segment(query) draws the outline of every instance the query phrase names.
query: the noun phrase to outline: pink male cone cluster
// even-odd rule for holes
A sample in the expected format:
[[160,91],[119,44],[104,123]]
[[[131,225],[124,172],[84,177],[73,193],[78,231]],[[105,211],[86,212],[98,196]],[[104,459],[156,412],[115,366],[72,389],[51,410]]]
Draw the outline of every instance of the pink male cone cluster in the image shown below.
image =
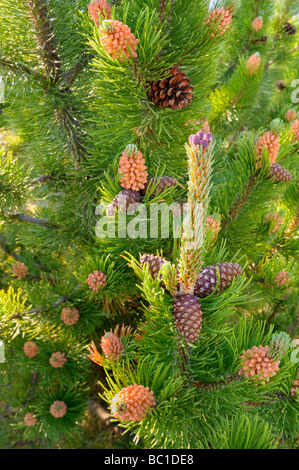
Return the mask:
[[263,18],[259,17],[256,17],[252,22],[251,24],[252,28],[255,32],[260,31],[258,30],[262,29],[263,25]]
[[67,405],[62,401],[57,401],[54,401],[52,405],[50,407],[50,413],[56,418],[61,418],[66,414],[67,410]]
[[124,351],[124,347],[121,341],[118,336],[114,333],[112,332],[107,332],[101,339],[101,347],[104,353],[105,357],[111,360],[117,360],[118,356]]
[[257,74],[260,66],[261,60],[260,56],[256,54],[254,54],[250,56],[246,63],[246,64],[245,68],[249,76],[256,74]]
[[221,7],[209,12],[208,21],[207,19],[206,23],[212,23],[210,24],[218,23],[218,25],[214,29],[211,35],[211,38],[222,35],[227,31],[230,26],[232,19],[231,10],[229,9],[226,10],[224,7]]
[[93,291],[98,292],[99,288],[99,287],[104,288],[106,284],[107,276],[107,275],[97,270],[90,274],[89,275],[86,281],[90,287]]
[[123,56],[129,58],[131,54],[133,58],[137,57],[136,49],[139,41],[135,37],[128,26],[119,21],[111,20],[105,20],[100,28],[100,32],[101,36],[100,40],[102,44],[109,54],[111,54],[113,59],[119,59],[122,61],[124,60]]
[[141,189],[144,189],[147,182],[147,167],[144,165],[145,161],[142,154],[135,145],[128,145],[122,154],[119,163],[119,168],[118,172],[120,173],[121,177],[120,183],[123,188],[132,190],[137,191]]
[[262,157],[264,149],[268,151],[270,164],[274,164],[278,155],[279,150],[280,146],[279,140],[279,136],[274,133],[268,130],[264,135],[259,138],[256,144],[255,151],[256,149],[257,159],[256,163],[258,168],[261,168],[262,164]]
[[24,420],[25,425],[29,427],[34,426],[37,422],[37,421],[36,417],[35,417],[33,412],[29,412],[25,415]]
[[38,347],[37,346],[34,342],[30,341],[29,341],[24,344],[23,348],[25,355],[29,358],[33,358],[37,355],[38,351]]
[[19,262],[15,264],[12,269],[15,276],[20,280],[27,276],[29,272],[28,269],[28,267],[23,263]]
[[280,362],[273,359],[269,354],[269,346],[262,347],[264,346],[253,346],[253,348],[243,352],[239,358],[242,362],[243,366],[238,372],[239,376],[240,375],[244,374],[246,377],[251,378],[255,381],[259,382],[263,385],[270,380],[272,376],[276,375],[276,371],[278,371]]
[[299,140],[299,119],[297,119],[293,122],[292,126],[292,130],[294,139],[292,140],[297,141]]
[[65,353],[62,353],[58,351],[58,352],[53,353],[50,358],[49,361],[52,367],[56,368],[60,368],[64,366],[64,365],[67,361],[67,359],[65,355]]
[[61,319],[65,324],[66,325],[72,325],[78,322],[79,318],[80,317],[79,312],[76,308],[66,307],[62,309],[61,314]]
[[151,407],[155,406],[155,401],[153,397],[153,391],[149,391],[149,388],[142,385],[134,384],[122,389],[119,393],[114,396],[111,403],[111,411],[114,417],[119,419],[122,421],[138,421],[143,419],[147,414],[151,412]]
[[91,19],[95,22],[98,27],[99,25],[99,14],[101,15],[103,19],[110,19],[111,17],[111,7],[109,3],[105,0],[92,0],[89,5],[88,9]]

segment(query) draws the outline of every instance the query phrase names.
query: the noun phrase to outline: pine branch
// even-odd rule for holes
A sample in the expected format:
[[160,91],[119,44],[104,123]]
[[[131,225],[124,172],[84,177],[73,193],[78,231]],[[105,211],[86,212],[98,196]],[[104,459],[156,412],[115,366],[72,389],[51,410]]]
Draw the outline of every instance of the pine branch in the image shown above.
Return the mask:
[[14,73],[23,74],[33,79],[34,80],[46,90],[48,88],[45,77],[42,74],[38,73],[32,69],[27,65],[19,62],[13,61],[9,59],[2,56],[0,56],[0,68],[8,69],[12,72]]
[[16,214],[9,216],[12,220],[13,219],[17,218],[26,222],[32,223],[47,227],[48,228],[53,228],[57,229],[60,227],[56,224],[51,222],[46,221],[42,219],[30,216],[23,214]]
[[12,315],[10,319],[19,319],[23,317],[23,316],[30,315],[36,313],[41,313],[42,311],[46,311],[50,309],[55,308],[64,303],[72,297],[77,291],[80,288],[81,284],[80,284],[76,286],[76,287],[71,293],[64,296],[56,302],[49,307],[42,306],[40,307],[35,308],[21,314],[17,312]]

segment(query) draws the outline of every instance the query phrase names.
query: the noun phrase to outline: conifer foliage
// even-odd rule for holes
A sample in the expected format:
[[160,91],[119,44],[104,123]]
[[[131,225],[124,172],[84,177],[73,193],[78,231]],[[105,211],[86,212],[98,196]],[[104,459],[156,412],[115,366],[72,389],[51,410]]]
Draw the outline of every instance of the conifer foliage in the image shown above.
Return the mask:
[[[208,0],[73,0],[1,0],[0,11],[0,349],[0,398],[0,447],[30,446],[39,447],[119,447],[165,449],[276,448],[296,445],[299,429],[299,361],[297,357],[298,319],[298,191],[299,107],[295,87],[299,77],[297,1],[235,0],[210,6]],[[98,437],[91,424],[94,405],[104,407],[119,429],[126,429],[129,437],[115,443],[104,423]]]

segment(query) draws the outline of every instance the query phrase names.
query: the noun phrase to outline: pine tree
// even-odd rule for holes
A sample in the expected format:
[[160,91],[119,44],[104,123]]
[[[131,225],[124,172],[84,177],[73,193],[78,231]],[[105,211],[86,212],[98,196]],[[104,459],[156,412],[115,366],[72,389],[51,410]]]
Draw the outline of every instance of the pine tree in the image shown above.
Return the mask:
[[[6,90],[0,118],[1,138],[0,205],[0,337],[5,347],[5,362],[0,364],[0,416],[0,442],[3,447],[13,446],[19,438],[38,447],[73,447],[84,441],[91,404],[100,403],[133,438],[120,444],[134,448],[276,448],[283,442],[291,446],[298,436],[298,367],[292,340],[298,336],[298,171],[298,105],[294,100],[293,82],[298,76],[297,2],[256,0],[225,2],[210,9],[207,0],[132,0],[77,0],[71,3],[54,0],[2,0],[0,7],[0,76]],[[1,421],[10,431],[1,429]]]

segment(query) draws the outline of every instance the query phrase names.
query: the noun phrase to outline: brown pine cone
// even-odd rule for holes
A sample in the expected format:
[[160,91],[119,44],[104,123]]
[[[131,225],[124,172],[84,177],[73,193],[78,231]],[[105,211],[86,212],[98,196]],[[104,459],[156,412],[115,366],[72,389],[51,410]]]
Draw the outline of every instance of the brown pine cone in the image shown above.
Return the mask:
[[159,271],[163,264],[167,263],[167,260],[156,255],[150,254],[144,254],[140,256],[140,262],[142,267],[146,264],[150,265],[149,266],[149,272],[154,279],[156,279],[158,275]]
[[281,166],[275,163],[276,164],[271,165],[270,169],[268,173],[267,179],[273,179],[275,183],[291,181],[292,179],[292,175],[285,169]]
[[156,81],[150,83],[149,96],[150,100],[155,104],[163,108],[180,109],[186,107],[191,102],[194,97],[192,93],[193,88],[188,77],[178,67],[174,66],[166,72],[172,74],[164,79]]
[[145,188],[141,190],[141,194],[144,196],[147,192],[147,191],[151,191],[153,187],[155,187],[154,188],[150,196],[151,198],[155,196],[159,193],[170,187],[175,187],[178,183],[178,182],[176,178],[169,177],[165,176],[167,177],[152,177],[148,178],[146,183],[145,184]]
[[238,264],[230,263],[224,263],[208,266],[202,270],[195,284],[194,293],[195,296],[202,298],[209,296],[213,292],[216,287],[217,283],[217,271],[219,271],[219,284],[217,289],[214,293],[219,293],[229,286],[232,282],[234,278],[240,276],[242,273],[242,268]]
[[181,295],[177,296],[176,295],[173,307],[173,314],[174,322],[177,328],[180,333],[188,342],[193,343],[197,340],[199,333],[201,329],[202,319],[202,314],[201,307],[196,297],[192,295],[186,294]]
[[131,190],[124,189],[126,190],[121,190],[115,197],[108,206],[106,211],[106,215],[109,216],[114,216],[116,212],[116,210],[121,209],[121,211],[126,212],[127,212],[129,208],[132,204],[140,202],[141,198],[141,196],[140,192]]
[[290,35],[295,35],[296,33],[296,27],[290,23],[288,22],[286,22],[283,27],[283,31],[287,34]]

